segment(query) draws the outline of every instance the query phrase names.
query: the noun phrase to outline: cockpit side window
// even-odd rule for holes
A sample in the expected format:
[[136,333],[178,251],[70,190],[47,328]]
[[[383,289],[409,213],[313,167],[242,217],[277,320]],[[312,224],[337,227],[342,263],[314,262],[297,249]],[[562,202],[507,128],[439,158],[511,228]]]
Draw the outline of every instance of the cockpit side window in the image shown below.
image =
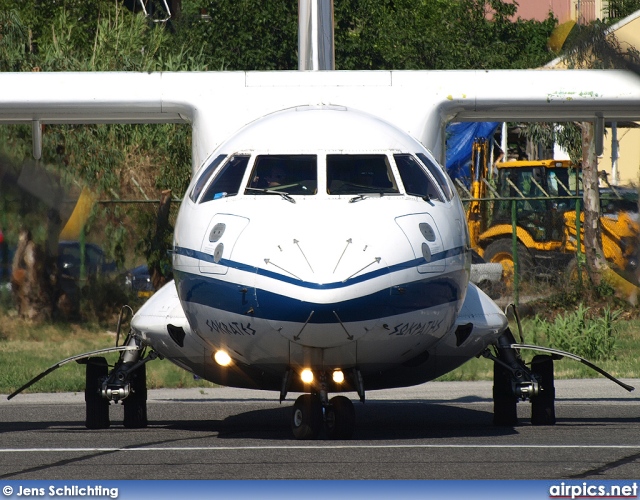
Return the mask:
[[383,154],[328,154],[326,158],[327,178],[327,192],[334,195],[347,194],[388,193],[400,193],[387,157]]
[[394,158],[407,194],[424,198],[430,200],[444,201],[443,196],[437,188],[427,173],[414,156],[407,154],[395,154]]
[[224,197],[237,195],[250,158],[248,155],[232,155],[229,159],[222,167],[211,183],[200,201],[202,203],[217,199]]
[[255,162],[245,194],[264,194],[270,191],[279,191],[291,195],[314,195],[317,191],[317,155],[282,155],[257,155]]
[[192,201],[196,202],[200,194],[205,186],[220,163],[227,157],[223,154],[218,156],[207,166],[203,170],[203,171],[197,180],[189,196]]
[[428,156],[423,153],[417,153],[417,157],[421,160],[438,183],[440,187],[444,193],[447,200],[450,201],[454,195],[452,187],[448,180],[447,176],[444,172],[441,167],[431,160]]

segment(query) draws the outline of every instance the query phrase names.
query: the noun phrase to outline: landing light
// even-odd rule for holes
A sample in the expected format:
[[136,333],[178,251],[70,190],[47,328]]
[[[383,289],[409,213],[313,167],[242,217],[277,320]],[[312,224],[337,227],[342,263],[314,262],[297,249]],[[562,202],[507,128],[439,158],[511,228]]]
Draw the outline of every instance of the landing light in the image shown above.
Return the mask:
[[340,384],[344,382],[344,373],[340,370],[339,369],[334,371],[332,377],[334,382],[338,384]]
[[227,352],[220,350],[214,354],[214,358],[217,363],[221,366],[225,367],[231,364],[232,360],[230,356],[229,356]]
[[301,379],[304,383],[308,384],[312,382],[314,378],[313,373],[312,371],[308,369],[304,369],[301,373]]

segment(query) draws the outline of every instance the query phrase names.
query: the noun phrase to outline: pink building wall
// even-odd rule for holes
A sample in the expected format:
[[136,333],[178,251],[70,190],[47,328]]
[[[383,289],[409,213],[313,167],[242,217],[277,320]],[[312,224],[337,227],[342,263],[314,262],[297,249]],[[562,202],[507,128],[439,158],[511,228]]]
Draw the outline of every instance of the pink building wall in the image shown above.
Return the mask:
[[[560,24],[571,20],[575,20],[580,23],[587,23],[599,17],[596,13],[596,0],[516,0],[518,6],[517,17],[542,21],[547,18],[550,11],[554,13]],[[580,6],[580,13],[577,7],[578,3]],[[512,0],[505,0],[512,3]]]

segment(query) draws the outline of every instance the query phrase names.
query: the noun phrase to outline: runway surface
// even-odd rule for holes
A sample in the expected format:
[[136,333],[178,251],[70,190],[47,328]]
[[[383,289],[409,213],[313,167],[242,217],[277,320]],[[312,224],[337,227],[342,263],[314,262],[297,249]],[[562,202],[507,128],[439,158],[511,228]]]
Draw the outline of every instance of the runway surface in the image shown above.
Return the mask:
[[0,478],[7,480],[42,479],[584,479],[640,479],[640,407],[636,393],[640,394],[640,380],[624,380],[639,389],[631,394],[606,379],[556,381],[556,426],[531,426],[529,418],[530,404],[518,403],[520,423],[517,427],[493,427],[492,420],[491,382],[433,382],[413,388],[368,392],[365,405],[355,402],[357,425],[354,437],[348,441],[293,441],[289,421],[295,393],[280,405],[277,394],[229,388],[149,391],[149,428],[137,430],[122,427],[122,406],[111,406],[111,429],[92,431],[84,428],[84,394],[23,394],[8,402],[3,395],[0,401]]

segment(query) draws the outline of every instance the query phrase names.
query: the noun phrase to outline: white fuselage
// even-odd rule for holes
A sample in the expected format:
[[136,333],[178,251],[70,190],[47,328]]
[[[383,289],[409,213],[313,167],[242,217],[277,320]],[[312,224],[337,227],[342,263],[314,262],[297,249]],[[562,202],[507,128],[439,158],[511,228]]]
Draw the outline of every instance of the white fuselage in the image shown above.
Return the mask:
[[[183,327],[185,335],[177,342],[144,319],[164,315],[172,291],[153,299],[138,314],[134,326],[157,351],[200,376],[222,384],[278,389],[287,370],[323,372],[357,370],[370,388],[412,384],[432,379],[480,352],[505,328],[504,316],[473,287],[473,298],[465,302],[468,289],[470,250],[463,206],[432,156],[420,144],[384,123],[345,109],[308,109],[272,116],[244,131],[252,140],[234,139],[214,152],[194,178],[182,204],[176,224],[173,253],[175,284],[181,307],[164,322]],[[290,185],[258,188],[268,166],[289,168]],[[321,122],[324,135],[313,140],[293,135]],[[232,368],[220,368],[210,358],[222,349],[233,359]],[[264,140],[265,130],[278,129],[297,149],[278,139]],[[469,322],[479,327],[461,336],[456,328]],[[347,150],[344,143],[362,142]],[[467,320],[459,315],[465,303]],[[162,312],[154,316],[155,306]]]
[[[228,198],[199,207],[187,201],[181,209],[177,225],[174,264],[179,293],[187,318],[197,334],[217,347],[225,346],[239,355],[242,361],[251,364],[303,364],[304,359],[291,359],[319,349],[325,364],[396,364],[410,358],[418,344],[423,350],[450,329],[461,306],[468,278],[465,245],[460,227],[464,215],[457,203],[428,203],[405,197],[366,198],[353,204],[348,201],[353,196],[296,198],[296,205],[276,196],[255,196],[248,199]],[[437,240],[428,243],[418,229],[421,222],[428,222],[437,232]],[[214,226],[223,223],[227,227],[220,240],[210,243],[208,236]],[[224,248],[220,261],[216,263],[206,260],[220,243]],[[421,249],[425,242],[431,247],[432,262],[425,262]],[[440,288],[438,295],[425,294],[425,287]],[[390,346],[379,343],[393,339]],[[436,226],[434,218],[445,222]],[[180,223],[190,220],[188,227]]]

